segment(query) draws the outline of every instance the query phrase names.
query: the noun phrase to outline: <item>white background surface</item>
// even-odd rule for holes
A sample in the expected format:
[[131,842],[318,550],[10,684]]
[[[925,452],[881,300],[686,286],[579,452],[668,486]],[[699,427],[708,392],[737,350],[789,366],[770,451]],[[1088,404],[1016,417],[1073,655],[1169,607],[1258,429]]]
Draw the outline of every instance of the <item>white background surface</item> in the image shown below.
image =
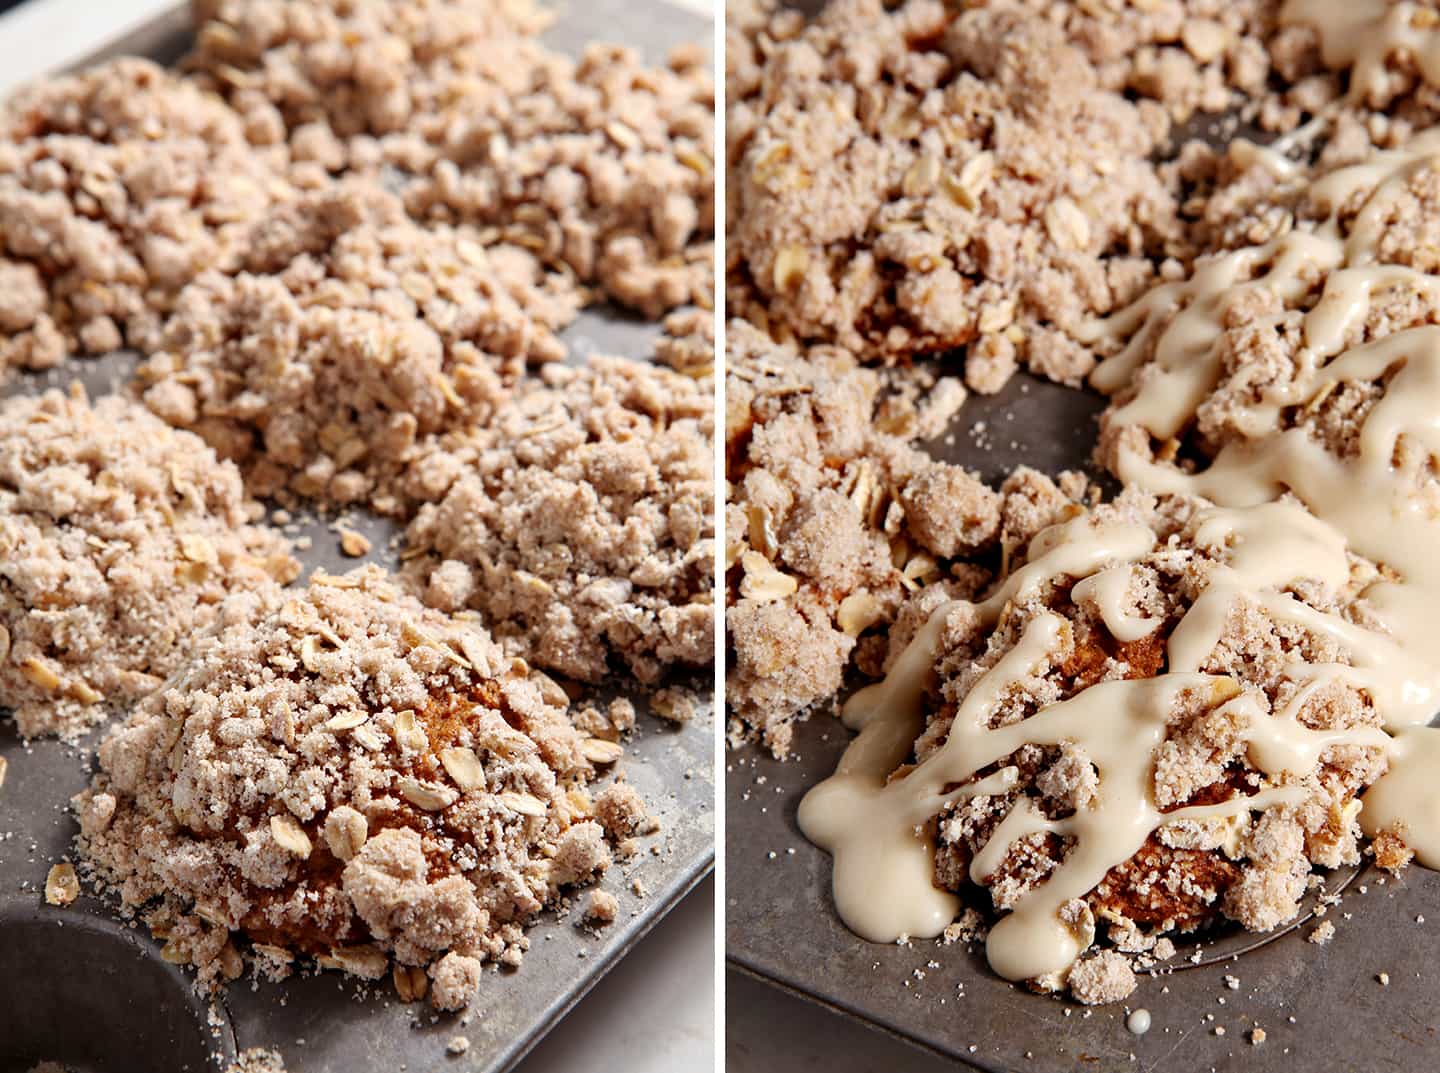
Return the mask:
[[[176,0],[29,0],[0,17],[0,95],[34,75],[60,68],[92,52],[126,31],[134,28],[174,6]],[[710,0],[664,0],[672,5],[707,15],[713,10]],[[563,10],[564,2],[553,4]],[[579,4],[585,0],[567,0]]]
[[714,944],[714,876],[703,881],[684,901],[658,923],[650,934],[597,984],[596,988],[516,1068],[516,1073],[707,1073],[714,1068],[714,1005],[715,1001]]
[[[517,1067],[518,1073],[681,1073],[712,1069],[714,1061],[714,971],[715,897],[713,880],[707,879],[667,916]],[[175,0],[30,0],[0,17],[0,95],[38,74],[64,67],[174,5]],[[691,10],[710,11],[708,0],[668,0]]]
[[0,17],[0,94],[4,94],[20,83],[43,73],[61,68],[95,51],[106,43],[174,6],[174,0],[30,0]]

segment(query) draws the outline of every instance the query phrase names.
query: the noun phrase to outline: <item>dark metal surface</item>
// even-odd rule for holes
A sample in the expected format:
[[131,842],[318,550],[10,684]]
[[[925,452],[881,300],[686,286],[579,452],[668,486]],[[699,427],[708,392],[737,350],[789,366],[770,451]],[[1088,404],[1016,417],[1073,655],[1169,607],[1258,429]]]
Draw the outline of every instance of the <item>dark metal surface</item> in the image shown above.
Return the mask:
[[[972,1068],[990,1071],[1208,1071],[1419,1071],[1440,1068],[1434,1000],[1440,969],[1440,875],[1414,867],[1399,881],[1346,871],[1327,878],[1327,889],[1343,895],[1326,913],[1337,934],[1323,947],[1305,941],[1317,923],[1307,917],[1268,937],[1229,931],[1181,948],[1164,973],[1144,979],[1125,1005],[1087,1010],[1065,1000],[1031,994],[996,977],[985,964],[983,948],[919,939],[908,945],[865,943],[839,921],[830,896],[831,859],[800,834],[794,814],[804,791],[829,774],[851,735],[826,708],[796,729],[795,759],[783,763],[750,746],[726,757],[726,950],[733,966]],[[949,435],[927,445],[935,455],[976,469],[992,481],[1023,462],[1050,474],[1087,463],[1101,400],[1021,376],[996,397],[967,400]],[[1141,1038],[1123,1026],[1129,1010],[1148,1008],[1154,1026]],[[1266,1034],[1259,1046],[1249,1041],[1255,1026]]]
[[[400,1004],[388,982],[368,987],[332,972],[295,978],[280,985],[243,981],[230,987],[213,1010],[189,990],[193,975],[164,963],[145,929],[118,924],[111,909],[86,895],[65,910],[44,906],[41,892],[49,865],[71,854],[75,825],[66,802],[86,784],[97,732],[76,748],[53,741],[20,742],[10,720],[0,715],[0,753],[10,764],[0,793],[0,1073],[22,1073],[40,1059],[58,1059],[85,1073],[202,1069],[223,1069],[239,1048],[279,1047],[292,1073],[326,1073],[446,1069],[493,1073],[512,1067],[712,867],[714,856],[713,711],[679,731],[650,716],[638,696],[639,726],[621,767],[663,825],[632,862],[618,863],[600,885],[620,899],[618,922],[598,932],[579,926],[579,906],[546,915],[531,932],[532,947],[519,971],[488,969],[473,1007],[463,1016],[438,1016],[427,1004]],[[632,40],[653,61],[684,40],[710,41],[711,23],[664,3],[606,2],[571,6],[547,39],[570,52],[589,40]],[[586,311],[563,336],[576,360],[596,351],[646,357],[659,327],[601,308]],[[133,367],[134,357],[115,355],[16,380],[0,396],[83,381],[93,397],[117,389]],[[188,19],[179,6],[91,59],[132,51],[170,62],[183,50]],[[348,570],[365,561],[343,557],[328,521],[312,521],[302,527],[315,545],[299,555],[308,569]],[[368,560],[395,566],[391,526],[355,511],[347,518],[376,545]],[[446,1043],[459,1034],[472,1044],[464,1056],[446,1056]],[[602,700],[634,689],[619,680],[598,691]],[[699,980],[713,973],[710,962],[694,967]],[[712,683],[704,678],[695,687],[708,696]]]
[[199,1073],[209,1068],[212,1053],[233,1054],[233,1037],[223,1020],[208,1031],[206,1003],[194,994],[189,978],[181,970],[158,959],[122,924],[87,913],[76,914],[64,927],[55,927],[55,913],[30,901],[10,900],[0,905],[0,1004],[4,1010],[4,1035],[0,1045],[0,1068],[26,1069],[43,1060],[61,1061],[70,1069],[147,1069],[157,1056],[164,1056],[166,1069]]

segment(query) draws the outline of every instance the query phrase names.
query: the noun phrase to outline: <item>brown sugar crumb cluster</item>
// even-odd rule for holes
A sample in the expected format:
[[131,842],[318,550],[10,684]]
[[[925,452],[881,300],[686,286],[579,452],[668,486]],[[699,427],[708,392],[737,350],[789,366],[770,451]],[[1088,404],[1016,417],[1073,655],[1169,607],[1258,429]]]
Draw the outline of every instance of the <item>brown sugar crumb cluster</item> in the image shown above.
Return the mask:
[[1122,1001],[1134,991],[1137,985],[1136,975],[1130,962],[1125,956],[1113,950],[1105,950],[1078,961],[1071,969],[1068,984],[1072,998],[1085,1005],[1103,1005]]
[[1077,386],[1094,359],[1064,333],[1085,318],[1124,303],[1152,282],[1155,259],[1183,241],[1174,198],[1149,159],[1168,129],[1163,109],[1149,101],[1137,105],[1101,85],[1096,68],[1060,28],[1014,4],[995,4],[959,12],[936,3],[911,2],[889,12],[876,0],[841,0],[808,24],[784,10],[731,34],[736,53],[729,70],[730,292],[736,310],[777,332],[847,346],[862,357],[893,359],[969,345],[965,377],[976,391],[997,391],[1018,365]]
[[933,460],[911,441],[941,430],[965,394],[954,381],[941,381],[918,409],[885,390],[885,374],[858,366],[848,353],[835,348],[798,349],[778,346],[748,323],[732,322],[727,332],[726,450],[727,462],[726,540],[728,661],[727,694],[735,740],[757,731],[776,754],[788,752],[794,717],[838,691],[852,660],[865,674],[880,675],[930,613],[947,599],[972,597],[992,579],[984,555],[1014,544],[1073,509],[1086,484],[1078,473],[1062,478],[1062,488],[1032,470],[1019,470],[997,493],[959,466]]
[[[406,299],[369,311],[405,333],[419,303],[432,321],[476,289],[511,334],[501,352],[538,346],[587,296],[579,287],[595,283],[611,299],[655,318],[684,304],[712,305],[713,87],[700,48],[678,49],[667,67],[647,67],[627,48],[597,44],[578,63],[544,47],[534,35],[544,22],[527,5],[455,0],[367,4],[233,0],[196,5],[198,46],[176,75],[140,58],[113,61],[83,74],[37,82],[0,105],[0,370],[52,368],[68,355],[184,348],[199,303],[215,304],[222,320],[257,303],[256,284],[223,279],[243,272],[275,275],[264,294],[269,302],[344,304],[346,288],[377,267],[362,251],[349,264],[317,267],[314,248],[285,246],[288,219],[347,197],[326,189],[342,179],[366,185],[373,201],[387,191],[392,206],[347,220],[357,245],[385,247],[386,268],[439,277],[398,283]],[[163,332],[181,290],[199,276],[182,323]],[[442,327],[461,341],[477,331],[493,343],[501,328],[465,324]],[[274,353],[297,342],[281,334],[258,345]],[[169,398],[165,411],[184,418],[184,403]],[[415,222],[406,234],[394,219],[403,212]]]
[[429,604],[447,611],[476,610],[501,642],[518,644],[530,661],[582,681],[599,682],[617,662],[643,682],[653,682],[671,665],[704,666],[713,661],[713,406],[709,372],[714,350],[710,317],[673,320],[670,327],[699,333],[667,345],[678,350],[708,349],[709,364],[689,366],[695,377],[649,363],[595,355],[584,367],[550,365],[515,391],[491,422],[435,439],[408,468],[397,494],[422,505],[407,531],[404,575]]
[[258,150],[248,143],[240,118],[218,100],[147,60],[126,58],[77,75],[40,81],[19,91],[0,107],[0,377],[11,368],[49,369],[71,354],[100,354],[128,346],[145,350],[153,341],[176,293],[197,273],[236,265],[250,221],[286,193],[283,152]]
[[[1386,771],[1386,756],[1381,746],[1344,743],[1327,748],[1316,771],[1302,777],[1286,774],[1285,785],[1304,788],[1303,799],[1230,818],[1188,819],[1161,825],[1134,857],[1115,867],[1083,900],[1066,908],[1076,926],[1099,931],[1116,951],[1135,954],[1151,951],[1159,938],[1229,919],[1252,931],[1269,931],[1296,916],[1313,867],[1333,868],[1360,862],[1357,794]],[[1098,607],[1089,599],[1073,600],[1071,578],[1060,575],[1010,603],[993,629],[985,629],[968,605],[959,605],[945,623],[929,724],[914,746],[917,762],[943,746],[958,706],[978,680],[1017,644],[1027,624],[1040,614],[1057,613],[1071,623],[1060,651],[1006,693],[988,720],[991,727],[1012,724],[1101,682],[1154,677],[1164,671],[1167,637],[1200,594],[1226,549],[1208,544],[1201,529],[1207,502],[1177,497],[1155,499],[1130,490],[1090,513],[1087,524],[1140,523],[1157,534],[1157,547],[1133,565],[1124,611],[1162,624],[1140,641],[1120,642],[1108,631]],[[1245,725],[1222,705],[1242,690],[1259,700],[1265,715],[1278,711],[1307,687],[1296,665],[1346,664],[1350,655],[1327,633],[1273,616],[1258,597],[1242,597],[1234,604],[1217,644],[1198,671],[1234,681],[1225,691],[1182,691],[1155,759],[1153,797],[1161,813],[1256,793],[1273,783],[1249,762]],[[958,892],[967,888],[972,859],[1023,795],[1053,820],[1085,807],[1100,789],[1100,774],[1081,745],[1026,746],[997,765],[1014,764],[1020,777],[1015,790],[965,800],[942,813],[937,822],[936,883]],[[1013,843],[987,885],[995,908],[1003,912],[1044,881],[1069,850],[1069,837],[1041,831]],[[1311,692],[1295,714],[1301,725],[1317,731],[1380,726],[1380,715],[1364,688],[1338,678]],[[1373,576],[1373,566],[1355,559],[1349,584],[1338,592],[1309,581],[1289,594],[1315,610],[1364,618],[1359,593]],[[1082,1001],[1113,1001],[1124,975],[1113,963],[1079,962],[1071,986]],[[1015,549],[1011,563],[1024,564],[1024,547]]]
[[[1245,28],[1233,36],[1226,68],[1234,64],[1235,49],[1244,49],[1245,77],[1233,79],[1242,94],[1204,139],[1187,130],[1171,161],[1161,166],[1162,175],[1177,187],[1193,250],[1198,253],[1262,242],[1290,224],[1304,195],[1308,175],[1363,160],[1377,150],[1396,148],[1440,121],[1439,87],[1426,81],[1410,46],[1391,48],[1379,63],[1373,55],[1357,69],[1328,67],[1318,28],[1300,20],[1306,10],[1299,4],[1285,17],[1287,6],[1274,0],[1225,6],[1228,14],[1215,19],[1238,18]],[[1414,40],[1434,39],[1433,12],[1421,4],[1407,9]],[[1255,142],[1275,141],[1276,154],[1257,154],[1247,139],[1229,139],[1244,123]],[[1380,31],[1357,20],[1346,32],[1357,38]],[[1391,9],[1382,5],[1356,14],[1379,19]]]
[[424,609],[374,566],[345,575],[322,575],[261,621],[229,626],[101,745],[95,783],[75,799],[86,866],[164,941],[166,960],[196,965],[205,984],[238,978],[249,962],[263,975],[285,976],[302,956],[369,980],[390,974],[407,1002],[425,994],[442,1010],[463,1007],[475,990],[483,961],[518,964],[528,944],[523,927],[568,888],[587,885],[611,865],[610,841],[587,787],[617,751],[599,752],[568,720],[568,697],[552,680],[503,652],[475,622]]
[[507,399],[508,385],[525,375],[526,364],[563,358],[566,351],[554,334],[577,314],[582,297],[572,285],[544,272],[531,253],[516,245],[484,246],[452,227],[420,227],[406,215],[397,197],[370,183],[348,179],[297,195],[257,219],[247,231],[238,273],[204,273],[180,293],[153,354],[138,370],[138,389],[151,409],[176,426],[192,429],[245,470],[248,484],[257,495],[293,494],[338,504],[368,501],[384,511],[397,509],[382,487],[405,466],[416,441],[443,429],[486,422]]
[[300,570],[281,535],[249,524],[260,508],[246,495],[237,469],[221,461],[195,436],[172,429],[135,404],[110,396],[92,407],[81,393],[40,395],[0,403],[0,689],[22,735],[80,735],[115,707],[147,695],[175,670],[210,628],[251,617],[274,603]]
[[222,0],[197,6],[198,47],[185,66],[234,105],[258,145],[288,141],[293,156],[328,171],[391,172],[390,178],[418,220],[471,224],[490,242],[503,237],[652,318],[685,303],[712,304],[713,84],[700,46],[676,48],[665,67],[646,66],[634,50],[618,45],[591,44],[578,62],[552,51],[531,36],[546,20],[525,4],[478,4],[470,0],[358,5],[336,0],[300,7],[275,0]]
[[251,1048],[240,1053],[235,1063],[230,1066],[226,1073],[286,1073],[286,1069],[281,1051],[262,1048]]
[[450,102],[457,78],[496,83],[508,94],[518,93],[524,84],[524,63],[543,53],[533,34],[552,20],[530,0],[476,3],[465,0],[438,0],[377,4],[322,0],[298,8],[279,0],[198,0],[190,5],[196,44],[182,65],[202,86],[224,97],[244,118],[248,135],[257,145],[295,141],[304,155],[334,169],[345,164],[315,150],[323,137],[346,139],[368,136],[386,146],[340,146],[363,160],[367,150],[397,148],[411,139],[442,139],[444,126],[437,113]]

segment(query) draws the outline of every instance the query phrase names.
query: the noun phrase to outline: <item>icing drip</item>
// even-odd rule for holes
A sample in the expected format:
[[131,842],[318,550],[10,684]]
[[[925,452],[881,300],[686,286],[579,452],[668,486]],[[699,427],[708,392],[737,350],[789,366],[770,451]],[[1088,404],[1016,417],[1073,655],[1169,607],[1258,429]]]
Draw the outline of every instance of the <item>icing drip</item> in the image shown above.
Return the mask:
[[1360,818],[1362,829],[1372,838],[1386,829],[1402,829],[1407,845],[1415,852],[1418,862],[1428,868],[1440,869],[1440,767],[1440,734],[1430,727],[1415,727],[1401,733],[1393,740],[1388,771],[1367,790]]
[[[1268,390],[1232,421],[1253,436],[1225,445],[1207,467],[1189,474],[1144,455],[1132,440],[1119,437],[1114,466],[1118,477],[1151,491],[1193,494],[1231,508],[1266,503],[1288,492],[1353,549],[1391,572],[1363,593],[1384,634],[1339,622],[1320,623],[1312,610],[1281,594],[1266,594],[1266,610],[1329,631],[1351,655],[1353,666],[1321,672],[1346,678],[1370,692],[1392,737],[1385,742],[1390,768],[1363,796],[1360,823],[1367,835],[1397,829],[1423,865],[1440,868],[1440,730],[1427,725],[1440,708],[1440,632],[1433,628],[1433,610],[1440,597],[1440,519],[1426,490],[1440,455],[1440,327],[1413,327],[1346,349],[1378,295],[1401,287],[1431,303],[1440,298],[1440,279],[1405,267],[1374,263],[1388,204],[1417,168],[1433,165],[1440,152],[1440,130],[1420,134],[1408,145],[1324,176],[1311,185],[1310,198],[1331,215],[1312,232],[1288,234],[1274,245],[1309,256],[1280,258],[1273,249],[1238,251],[1173,290],[1169,300],[1187,305],[1168,327],[1159,327],[1162,304],[1152,296],[1089,331],[1092,339],[1127,339],[1124,349],[1097,371],[1096,386],[1117,391],[1133,372],[1147,332],[1156,331],[1154,360],[1162,375],[1139,379],[1134,397],[1112,416],[1116,425],[1136,424],[1154,438],[1169,439],[1195,418],[1195,397],[1169,391],[1170,371],[1182,368],[1194,381],[1212,383],[1220,376],[1220,312],[1250,264],[1271,263],[1260,282],[1290,296],[1318,271],[1329,272],[1319,301],[1306,313],[1294,379]],[[1284,427],[1284,411],[1308,412],[1335,389],[1352,384],[1384,384],[1384,393],[1365,416],[1353,454],[1338,458],[1301,426]],[[1344,236],[1336,218],[1340,205],[1362,202]],[[1261,748],[1298,750],[1298,765],[1310,763],[1307,746],[1275,742]],[[1433,46],[1425,63],[1440,62]]]
[[[1113,466],[1120,479],[1150,491],[1197,495],[1224,506],[1256,506],[1290,492],[1353,550],[1399,574],[1400,581],[1378,581],[1365,594],[1389,638],[1344,623],[1328,627],[1351,649],[1357,666],[1371,668],[1368,683],[1386,695],[1377,699],[1391,729],[1428,722],[1440,705],[1440,632],[1428,628],[1431,607],[1440,593],[1440,521],[1417,489],[1433,457],[1440,453],[1440,327],[1415,327],[1345,350],[1378,293],[1404,286],[1429,301],[1440,299],[1440,278],[1372,261],[1385,208],[1415,168],[1430,164],[1440,152],[1440,131],[1428,131],[1404,147],[1328,174],[1311,185],[1311,199],[1331,214],[1312,231],[1291,232],[1271,244],[1222,256],[1183,284],[1168,285],[1184,308],[1166,327],[1158,326],[1165,309],[1152,293],[1118,315],[1088,328],[1090,339],[1129,339],[1122,351],[1101,365],[1092,381],[1104,391],[1123,387],[1144,352],[1143,340],[1154,337],[1154,370],[1139,378],[1134,396],[1110,416],[1112,426],[1135,425],[1159,440],[1171,440],[1194,419],[1196,407],[1220,377],[1223,309],[1243,287],[1266,286],[1285,297],[1303,296],[1320,272],[1328,272],[1320,298],[1303,318],[1303,342],[1294,379],[1267,390],[1233,421],[1258,435],[1226,445],[1206,468],[1192,475],[1142,454],[1133,442],[1120,437]],[[1355,456],[1339,459],[1301,427],[1282,427],[1283,411],[1313,407],[1340,384],[1377,381],[1390,377],[1384,396],[1364,419]],[[1363,197],[1346,235],[1342,235],[1337,211]],[[1237,283],[1254,265],[1269,263],[1266,273]],[[1180,382],[1206,385],[1200,392],[1175,389]],[[1377,667],[1403,666],[1403,674],[1380,674]]]
[[1323,62],[1332,70],[1351,69],[1350,97],[1362,101],[1383,90],[1386,82],[1387,59],[1401,52],[1409,55],[1424,78],[1433,85],[1440,85],[1440,22],[1433,11],[1411,2],[1390,4],[1382,0],[1287,0],[1281,12],[1281,23],[1312,26],[1318,34]]
[[1072,589],[1072,599],[1078,602],[1090,602],[1096,607],[1107,629],[1114,638],[1123,643],[1135,642],[1153,633],[1160,625],[1159,621],[1131,613],[1125,605],[1133,571],[1123,567],[1106,568],[1078,582]]

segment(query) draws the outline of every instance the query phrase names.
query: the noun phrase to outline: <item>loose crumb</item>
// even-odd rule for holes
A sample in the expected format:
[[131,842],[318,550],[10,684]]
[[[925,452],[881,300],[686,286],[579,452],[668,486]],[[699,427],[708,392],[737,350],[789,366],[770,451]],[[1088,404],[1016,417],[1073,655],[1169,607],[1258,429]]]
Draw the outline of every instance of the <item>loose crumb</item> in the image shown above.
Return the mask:
[[368,554],[372,548],[371,541],[362,534],[348,529],[342,529],[340,533],[340,543],[343,553],[351,557],[361,557]]
[[438,1009],[444,1011],[454,1011],[466,1008],[477,990],[483,970],[483,964],[479,959],[451,951],[430,966],[429,972],[432,983],[431,992],[431,1002]]
[[619,904],[614,895],[602,890],[596,889],[590,892],[587,906],[585,912],[585,919],[595,924],[607,924],[613,922],[618,914]]
[[45,886],[45,902],[51,906],[64,907],[74,902],[79,894],[79,883],[74,865],[68,862],[61,862],[52,866],[47,875]]
[[751,325],[734,320],[727,334],[726,444],[729,461],[725,523],[728,602],[726,625],[734,656],[726,670],[731,742],[759,736],[778,756],[788,752],[794,720],[837,691],[849,666],[878,677],[940,602],[976,595],[993,577],[981,563],[996,546],[1025,540],[1072,507],[1076,476],[1063,476],[1059,485],[1035,471],[1021,469],[996,492],[961,467],[933,460],[913,444],[916,427],[913,407],[892,404],[883,374],[857,366],[853,356],[833,348],[800,349],[776,344]]
[[277,1050],[258,1048],[244,1050],[229,1068],[228,1073],[287,1073],[281,1052]]
[[1069,986],[1072,997],[1086,1005],[1102,1005],[1121,1001],[1133,993],[1137,985],[1136,977],[1129,960],[1115,950],[1105,950],[1076,962],[1070,971]]

